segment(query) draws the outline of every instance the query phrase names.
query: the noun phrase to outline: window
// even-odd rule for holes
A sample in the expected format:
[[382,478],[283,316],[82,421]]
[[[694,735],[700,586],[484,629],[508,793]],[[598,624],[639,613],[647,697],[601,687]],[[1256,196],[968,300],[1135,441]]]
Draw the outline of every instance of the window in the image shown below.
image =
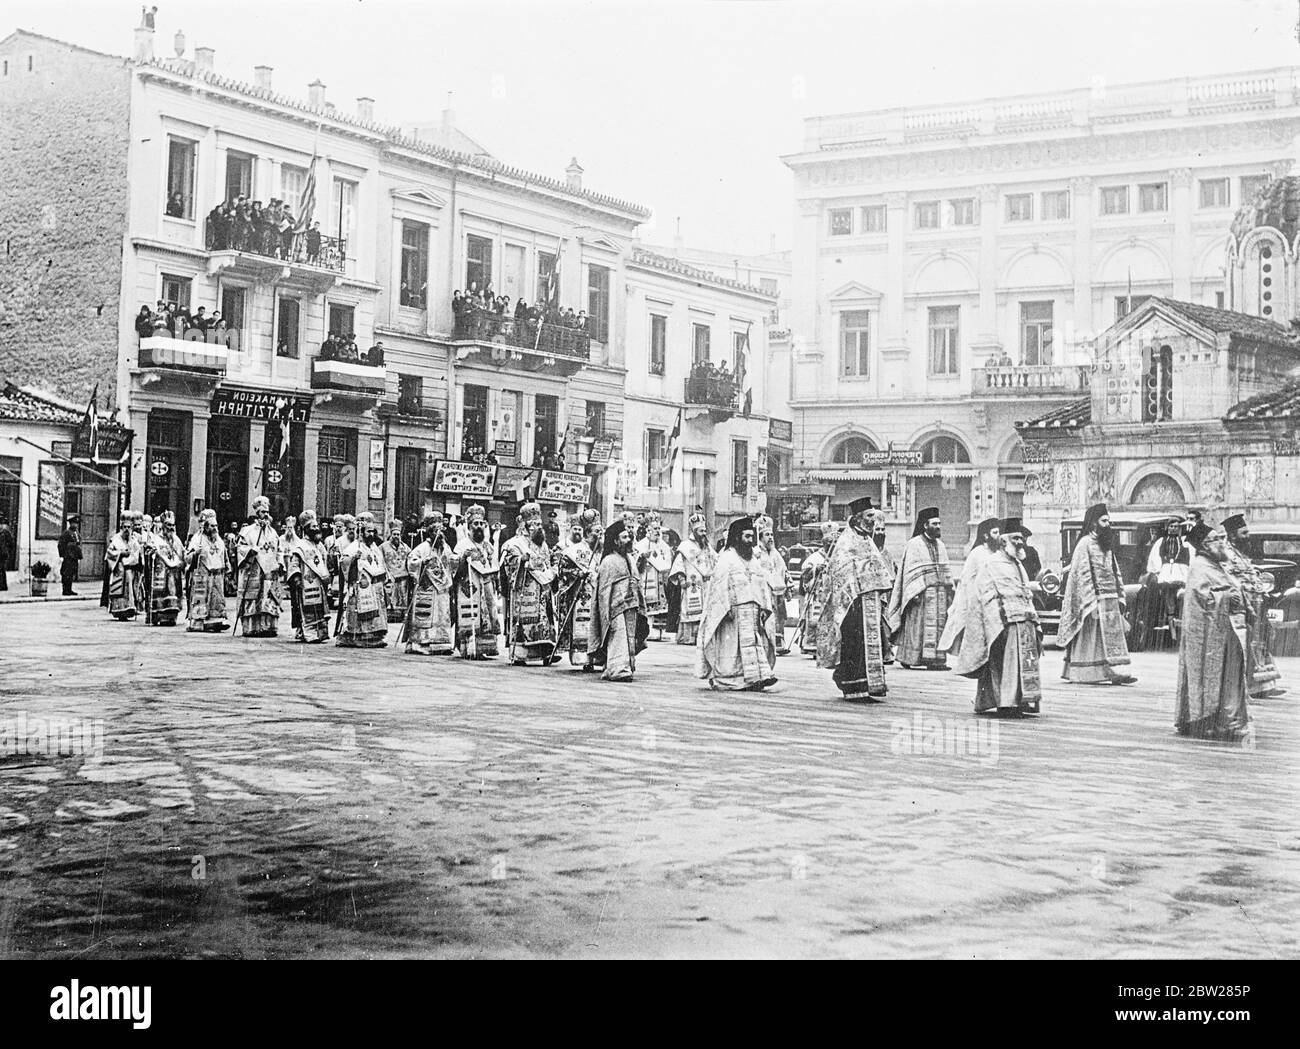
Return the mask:
[[169,137],[167,184],[167,197],[165,203],[165,214],[170,217],[188,219],[194,218],[194,186],[197,143],[184,139]]
[[488,391],[486,387],[468,384],[463,387],[463,414],[462,459],[473,460],[485,454],[487,450]]
[[535,399],[534,428],[534,454],[540,453],[544,456],[552,454],[557,449],[558,427],[558,398],[552,395],[536,394]]
[[694,323],[692,327],[693,340],[692,357],[693,365],[707,364],[710,360],[710,350],[711,330],[708,324]]
[[355,306],[330,303],[328,311],[328,333],[336,336],[341,335],[349,336],[355,334]]
[[935,201],[919,202],[914,205],[914,227],[918,229],[932,229],[939,228],[940,220],[939,202]]
[[748,452],[748,442],[744,440],[732,440],[732,495],[745,496],[748,492],[749,469]]
[[666,441],[665,430],[647,428],[644,433],[643,452],[645,466],[644,473],[647,487],[664,487],[671,483],[671,479],[666,475]]
[[1204,208],[1227,207],[1229,203],[1229,181],[1226,177],[1217,179],[1204,179],[1199,181],[1199,207]]
[[610,301],[610,270],[606,267],[592,264],[588,268],[588,330],[592,339],[603,344],[608,341],[609,335]]
[[281,167],[281,199],[289,206],[295,217],[299,217],[303,191],[306,185],[307,169],[284,163]]
[[586,402],[586,425],[589,435],[596,436],[604,436],[606,425],[606,406],[604,402],[590,400]]
[[333,180],[331,211],[328,221],[325,225],[335,231],[334,235],[346,244],[350,242],[354,229],[357,183],[336,176]]
[[965,198],[951,201],[952,217],[952,225],[957,226],[967,226],[976,224],[976,201],[972,198]]
[[841,376],[865,378],[869,376],[869,331],[870,311],[846,311],[841,314]]
[[922,446],[921,452],[922,462],[929,465],[966,464],[970,463],[969,453],[965,446],[958,440],[951,437],[939,436],[933,438]]
[[1061,221],[1070,219],[1070,190],[1054,190],[1041,193],[1041,216],[1044,221]]
[[1125,317],[1148,300],[1151,295],[1137,295],[1133,296],[1118,296],[1115,301],[1115,318],[1117,322]]
[[327,518],[356,511],[356,470],[358,439],[356,430],[327,427],[322,429],[319,437],[317,463],[318,468],[317,507],[319,516]]
[[1256,196],[1268,186],[1270,181],[1270,175],[1252,175],[1240,177],[1240,204],[1248,204],[1253,202]]
[[417,415],[421,413],[423,405],[422,394],[422,377],[418,375],[398,374],[398,411],[403,414],[410,415]]
[[246,291],[242,288],[234,288],[226,287],[222,289],[220,312],[229,332],[238,332],[243,330],[245,319]]
[[1215,305],[1217,309],[1225,309],[1225,293],[1222,291],[1215,291]]
[[429,228],[424,224],[407,221],[402,221],[400,306],[423,310],[427,308],[427,287]]
[[1026,365],[1048,365],[1052,363],[1052,331],[1054,302],[1021,302],[1021,364]]
[[535,298],[536,302],[549,302],[553,304],[558,304],[558,274],[556,266],[557,256],[553,253],[538,250],[537,255],[537,280]]
[[173,304],[178,308],[189,310],[191,303],[192,278],[163,273],[161,280],[161,297],[167,304]]
[[1006,204],[1006,220],[1009,222],[1033,220],[1033,194],[1023,193],[1009,195],[1005,198]]
[[9,62],[6,58],[0,65],[0,77],[7,78],[9,75]]
[[226,167],[225,200],[230,201],[239,197],[252,198],[254,158],[250,155],[229,150],[227,154]]
[[958,333],[959,307],[933,307],[928,310],[929,320],[929,371],[932,376],[958,375]]
[[1173,356],[1171,346],[1165,345],[1158,348],[1148,347],[1143,352],[1145,368],[1143,378],[1142,421],[1147,422],[1169,421],[1173,419],[1172,380]]
[[829,212],[829,231],[831,236],[851,235],[853,231],[852,214],[852,209],[834,209]]
[[862,233],[882,233],[886,231],[887,209],[885,205],[871,205],[861,208],[862,228]]
[[1128,195],[1128,187],[1124,186],[1102,187],[1100,199],[1102,215],[1112,215],[1127,214],[1129,210]]
[[866,438],[852,436],[847,438],[837,446],[832,455],[831,462],[837,464],[859,466],[863,465],[865,455],[878,450],[875,444]]
[[664,375],[666,366],[666,339],[667,317],[652,314],[650,318],[650,338],[649,373],[653,375]]
[[760,277],[759,282],[759,286],[762,291],[769,295],[776,296],[779,292],[778,282],[775,278],[767,277]]
[[1139,185],[1139,198],[1138,203],[1140,212],[1162,212],[1167,210],[1167,183],[1160,183]]
[[34,55],[27,55],[27,70],[29,73],[34,71]]
[[300,348],[299,341],[299,300],[280,296],[278,303],[276,354],[282,357],[298,357]]
[[480,292],[492,284],[492,275],[493,242],[488,238],[469,234],[467,238],[467,248],[466,291],[476,287]]

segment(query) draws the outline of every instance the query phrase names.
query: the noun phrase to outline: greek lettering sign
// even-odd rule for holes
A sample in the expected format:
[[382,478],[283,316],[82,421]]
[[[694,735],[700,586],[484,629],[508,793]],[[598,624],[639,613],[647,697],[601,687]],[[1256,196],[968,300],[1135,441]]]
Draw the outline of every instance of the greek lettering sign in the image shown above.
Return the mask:
[[543,470],[541,474],[541,482],[538,499],[544,501],[585,504],[589,502],[591,489],[591,477],[584,474],[575,474],[556,471]]
[[865,467],[918,466],[923,464],[920,450],[906,450],[896,449],[891,443],[885,451],[864,452],[861,464]]
[[312,396],[278,391],[219,388],[213,394],[211,409],[213,415],[265,421],[276,419],[289,422],[304,423],[309,422],[313,400]]
[[517,442],[514,440],[496,440],[494,443],[494,450],[497,455],[513,457],[517,454]]
[[58,538],[63,527],[65,504],[64,465],[58,462],[44,461],[38,465],[38,511],[36,533],[36,539],[49,539]]
[[769,438],[776,441],[787,442],[793,442],[793,425],[792,421],[772,418],[769,421]]
[[594,464],[608,464],[614,461],[616,452],[617,438],[605,436],[595,440],[587,462]]
[[438,460],[435,464],[434,474],[430,489],[435,492],[460,495],[487,496],[492,495],[497,469],[495,465],[449,460]]
[[493,494],[500,498],[521,499],[520,492],[527,489],[534,494],[538,489],[536,469],[529,467],[498,466],[496,476]]

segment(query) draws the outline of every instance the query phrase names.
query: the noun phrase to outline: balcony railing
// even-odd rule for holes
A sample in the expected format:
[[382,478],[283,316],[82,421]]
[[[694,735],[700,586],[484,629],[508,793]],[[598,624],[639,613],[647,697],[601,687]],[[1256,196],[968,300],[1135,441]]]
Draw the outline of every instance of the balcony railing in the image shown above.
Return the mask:
[[454,340],[497,343],[547,356],[583,361],[590,361],[590,336],[585,331],[556,324],[521,320],[480,310],[476,310],[457,316],[454,332]]
[[975,395],[1031,395],[1045,393],[1082,393],[1090,389],[1091,365],[1000,365],[974,369],[972,388]]
[[218,228],[210,216],[205,222],[205,248],[209,251],[234,251],[298,265],[310,266],[343,274],[346,264],[346,239],[320,235],[308,232],[297,232],[283,238],[279,231],[266,229],[259,230],[246,227]]
[[382,395],[386,389],[387,371],[383,365],[371,365],[366,363],[317,357],[312,359],[312,369],[311,384],[313,389],[324,389],[370,395]]
[[686,405],[701,405],[734,412],[738,410],[738,388],[732,376],[697,373],[685,380],[684,397]]
[[226,375],[229,351],[225,342],[210,342],[175,338],[168,336],[150,336],[140,338],[138,359],[139,367],[181,371],[207,372],[217,375]]

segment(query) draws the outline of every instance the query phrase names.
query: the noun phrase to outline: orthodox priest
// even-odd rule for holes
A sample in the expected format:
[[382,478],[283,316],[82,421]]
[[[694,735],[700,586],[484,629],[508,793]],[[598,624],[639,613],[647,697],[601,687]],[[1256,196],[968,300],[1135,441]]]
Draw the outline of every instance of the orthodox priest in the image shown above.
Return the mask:
[[574,543],[552,553],[552,560],[557,573],[556,592],[556,605],[558,621],[558,649],[569,654],[570,664],[587,669],[589,663],[588,650],[592,605],[595,594],[595,579],[600,557],[600,531],[593,521],[588,527],[580,542]]
[[1227,539],[1223,531],[1198,522],[1187,537],[1197,553],[1192,557],[1184,597],[1177,674],[1175,730],[1180,734],[1197,738],[1237,741],[1249,731],[1247,666],[1249,605],[1237,580],[1227,571]]
[[138,613],[135,578],[140,569],[141,551],[135,528],[134,512],[123,511],[120,517],[120,530],[110,537],[106,545],[105,562],[108,575],[108,605],[111,616],[121,621],[135,618]]
[[414,586],[403,628],[406,654],[429,655],[451,655],[455,649],[451,612],[451,587],[457,564],[456,556],[446,540],[444,515],[434,510],[424,518],[420,533],[421,541],[408,555],[405,567]]
[[601,558],[595,579],[595,599],[592,607],[587,648],[590,654],[589,669],[601,671],[601,680],[631,681],[636,668],[636,655],[645,649],[649,629],[645,601],[640,588],[633,558],[634,550],[632,535],[622,520],[610,525],[604,532]]
[[885,666],[894,662],[894,652],[891,638],[892,630],[889,624],[887,614],[892,594],[892,582],[897,577],[897,566],[887,546],[887,530],[882,514],[875,526],[873,540],[880,554],[888,576],[891,580],[891,592],[882,595],[881,608],[882,650]]
[[260,495],[253,502],[254,522],[244,527],[239,534],[237,550],[239,578],[237,598],[240,627],[245,637],[260,638],[277,636],[280,612],[279,587],[282,574],[278,535],[271,523],[269,498]]
[[1082,535],[1074,549],[1063,595],[1057,641],[1064,650],[1062,678],[1070,681],[1092,684],[1127,684],[1135,682],[1136,678],[1115,668],[1128,665],[1130,661],[1126,638],[1125,600],[1122,577],[1114,550],[1116,538],[1106,505],[1098,503],[1086,510]]
[[963,640],[952,669],[963,676],[976,678],[975,713],[1016,716],[1039,713],[1041,698],[1040,672],[1041,633],[1025,566],[1025,542],[1031,533],[1019,519],[1006,519],[999,523],[999,549],[980,559],[980,568],[970,580],[968,598],[954,603],[953,613]]
[[484,507],[474,504],[466,510],[466,536],[459,541],[454,551],[456,565],[453,576],[453,620],[455,624],[457,647],[462,657],[476,659],[497,657],[500,628],[497,610],[497,580],[500,568],[489,533]]
[[640,568],[639,579],[646,606],[646,613],[657,634],[656,640],[662,640],[668,614],[667,583],[673,560],[673,553],[663,537],[662,520],[657,512],[652,511],[646,515],[645,523],[646,535],[635,543],[635,550]]
[[771,517],[762,516],[756,519],[758,542],[755,554],[768,580],[774,613],[768,622],[777,655],[789,654],[789,647],[785,636],[786,622],[786,594],[791,582],[785,560],[775,543],[773,524]]
[[1281,676],[1271,653],[1271,625],[1267,617],[1266,600],[1273,587],[1269,577],[1252,563],[1249,554],[1249,527],[1243,515],[1238,514],[1225,519],[1221,526],[1227,537],[1225,569],[1240,585],[1247,608],[1247,671],[1248,693],[1253,698],[1271,698],[1285,694],[1287,690],[1279,684]]
[[689,534],[679,545],[669,574],[679,585],[681,592],[681,606],[676,644],[696,645],[705,605],[707,585],[712,575],[718,558],[709,542],[706,520],[703,513],[697,512],[691,515],[688,522]]
[[216,511],[208,507],[200,513],[199,529],[191,539],[187,551],[188,590],[188,632],[219,632],[228,629],[225,598],[225,582],[229,567],[227,548],[219,529]]
[[817,651],[817,631],[824,605],[824,574],[830,555],[839,533],[837,525],[832,522],[826,522],[821,525],[822,547],[811,552],[803,563],[800,579],[800,626],[798,632],[801,653],[815,656]]
[[878,701],[886,695],[881,623],[882,605],[893,587],[893,580],[874,541],[875,526],[885,520],[882,511],[870,509],[854,513],[833,547],[824,575],[824,603],[817,629],[817,665],[833,671],[833,679],[846,700]]
[[377,648],[386,647],[388,622],[386,612],[386,565],[381,549],[381,537],[373,514],[367,511],[357,515],[355,538],[339,551],[339,567],[344,586],[344,598],[342,628],[336,635],[336,645],[342,647]]
[[288,549],[286,565],[290,596],[296,607],[295,641],[302,643],[321,643],[329,639],[328,608],[328,592],[331,575],[327,548],[322,541],[321,528],[314,511],[304,510],[296,519],[296,536]]
[[937,507],[921,509],[917,517],[912,537],[905,548],[891,596],[888,616],[893,628],[898,660],[903,667],[911,669],[946,670],[946,656],[940,644],[946,625],[953,587],[949,559],[941,537],[941,520]]
[[185,547],[175,532],[175,515],[171,510],[164,510],[159,517],[161,532],[151,538],[146,556],[149,609],[147,621],[152,626],[174,626],[181,609],[181,599],[184,588]]
[[411,550],[403,539],[401,518],[395,518],[389,522],[388,536],[379,548],[386,564],[386,584],[389,618],[400,619],[405,616],[410,606],[411,577],[407,565]]
[[938,647],[955,657],[960,648],[963,628],[967,619],[965,604],[977,597],[976,577],[985,560],[1002,551],[1003,545],[1000,540],[1000,521],[996,518],[989,518],[979,523],[975,541],[965,560],[954,598],[948,612],[948,618]]
[[502,546],[501,577],[508,585],[506,642],[512,665],[525,666],[531,658],[546,667],[556,660],[557,629],[554,596],[554,583],[557,577],[545,540],[541,505],[534,502],[521,506],[519,532]]
[[705,595],[705,603],[697,640],[697,676],[708,680],[712,689],[760,691],[774,683],[775,646],[765,623],[772,613],[770,588],[762,568],[753,555],[757,540],[753,519],[741,517],[730,525],[724,550],[718,558]]

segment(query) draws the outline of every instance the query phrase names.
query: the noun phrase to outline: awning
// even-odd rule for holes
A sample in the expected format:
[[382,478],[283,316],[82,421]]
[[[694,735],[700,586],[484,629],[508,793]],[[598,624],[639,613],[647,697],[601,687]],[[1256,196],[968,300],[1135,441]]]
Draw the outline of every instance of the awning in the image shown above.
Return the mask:
[[818,470],[810,471],[809,476],[813,481],[834,482],[877,481],[887,478],[893,471],[886,469],[859,469],[827,470]]
[[980,469],[970,466],[955,466],[946,465],[927,468],[908,468],[900,471],[902,476],[910,478],[940,478],[945,477],[972,478],[978,476]]

